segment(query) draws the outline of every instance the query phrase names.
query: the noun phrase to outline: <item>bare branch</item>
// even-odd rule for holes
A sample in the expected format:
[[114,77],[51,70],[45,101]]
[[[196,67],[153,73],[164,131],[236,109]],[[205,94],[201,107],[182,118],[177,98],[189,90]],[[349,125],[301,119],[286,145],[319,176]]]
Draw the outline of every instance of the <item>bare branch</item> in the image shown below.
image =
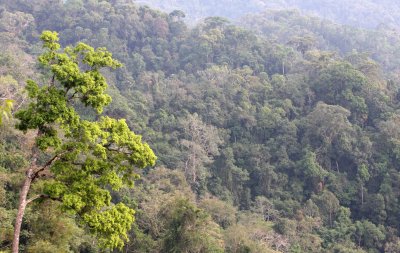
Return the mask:
[[69,103],[74,97],[75,99],[75,95],[79,92],[76,91],[72,94],[71,95],[67,100]]
[[32,202],[38,199],[49,199],[57,201],[62,201],[62,199],[61,198],[57,198],[51,197],[48,195],[43,194],[39,194],[31,198],[26,201],[26,205],[27,205]]
[[55,74],[53,74],[50,84],[50,86],[54,86],[55,84]]
[[39,175],[39,173],[43,171],[49,167],[57,160],[58,160],[60,155],[64,153],[59,153],[61,154],[58,154],[54,156],[44,165],[39,169],[34,172],[31,176],[32,181],[36,179]]

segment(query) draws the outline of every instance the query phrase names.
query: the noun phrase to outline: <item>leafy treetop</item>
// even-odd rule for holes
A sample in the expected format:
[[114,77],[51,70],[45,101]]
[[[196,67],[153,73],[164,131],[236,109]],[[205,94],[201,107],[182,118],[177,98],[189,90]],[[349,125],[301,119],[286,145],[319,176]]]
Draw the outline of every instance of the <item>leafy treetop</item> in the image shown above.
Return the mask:
[[141,137],[131,131],[125,121],[102,116],[96,121],[82,120],[74,107],[79,102],[96,109],[98,113],[102,113],[103,107],[111,103],[111,97],[105,93],[108,86],[104,77],[99,70],[104,67],[116,68],[122,65],[104,48],[95,49],[83,43],[79,43],[74,47],[66,47],[63,52],[59,52],[58,36],[56,32],[44,31],[41,36],[45,51],[39,58],[40,63],[51,70],[52,78],[49,84],[39,86],[36,82],[28,80],[26,88],[32,101],[27,108],[17,112],[16,116],[20,121],[17,128],[23,131],[33,129],[37,130],[36,144],[39,149],[48,153],[52,153],[52,158],[32,175],[33,179],[39,178],[40,174],[49,168],[52,175],[46,178],[41,196],[61,201],[64,210],[78,217],[82,225],[86,225],[93,234],[97,235],[102,246],[106,248],[120,248],[134,220],[134,211],[121,203],[115,205],[111,203],[110,189],[118,190],[125,186],[133,186],[133,180],[139,177],[135,169],[154,165],[156,157],[148,144],[142,142]]

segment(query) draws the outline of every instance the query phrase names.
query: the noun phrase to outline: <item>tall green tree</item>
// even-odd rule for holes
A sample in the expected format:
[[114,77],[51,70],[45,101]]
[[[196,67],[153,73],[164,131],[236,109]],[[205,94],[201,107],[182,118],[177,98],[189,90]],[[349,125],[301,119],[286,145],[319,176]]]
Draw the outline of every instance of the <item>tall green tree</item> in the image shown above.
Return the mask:
[[[111,102],[111,97],[105,93],[107,86],[106,80],[100,71],[103,67],[116,68],[122,65],[104,48],[95,49],[83,43],[79,43],[74,47],[67,47],[61,53],[57,32],[44,31],[40,37],[43,42],[44,52],[39,58],[39,62],[50,71],[51,75],[49,82],[40,85],[31,80],[27,81],[26,89],[31,100],[27,107],[18,111],[15,117],[20,120],[16,127],[25,132],[33,129],[35,142],[32,148],[30,163],[25,172],[24,181],[20,190],[18,211],[16,219],[12,252],[18,253],[20,232],[26,206],[33,201],[40,199],[48,199],[60,201],[62,210],[77,217],[78,222],[98,237],[100,245],[105,248],[122,248],[126,235],[134,221],[134,210],[121,203],[115,204],[111,202],[110,190],[118,190],[125,186],[133,186],[133,180],[139,177],[134,170],[155,164],[156,157],[149,146],[141,141],[141,137],[131,131],[125,121],[102,116],[95,121],[83,120],[75,109],[78,104],[93,108],[100,114],[105,106]],[[31,184],[36,182],[40,191],[30,195]]]
[[361,201],[361,205],[365,204],[364,203],[364,187],[365,183],[369,180],[370,176],[368,169],[368,168],[365,164],[361,164],[358,168],[357,173],[357,180],[360,184]]
[[220,231],[220,227],[215,223],[211,219],[207,213],[191,204],[187,199],[182,198],[177,200],[169,206],[165,212],[166,217],[169,222],[167,231],[165,232],[164,241],[161,252],[175,253],[182,252],[191,252],[195,253],[208,252],[223,253],[224,244]]

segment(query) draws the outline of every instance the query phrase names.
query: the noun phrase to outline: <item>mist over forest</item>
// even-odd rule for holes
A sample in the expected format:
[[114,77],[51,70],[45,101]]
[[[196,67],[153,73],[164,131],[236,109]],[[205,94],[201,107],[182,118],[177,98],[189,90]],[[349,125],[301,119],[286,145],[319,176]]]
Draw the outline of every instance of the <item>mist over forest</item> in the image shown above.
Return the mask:
[[220,0],[222,1],[209,0],[135,0],[135,2],[142,5],[146,5],[166,11],[181,10],[188,14],[187,20],[193,22],[212,16],[220,16],[235,20],[249,14],[257,14],[266,10],[297,10],[306,15],[315,16],[335,22],[339,24],[348,25],[360,28],[374,29],[380,26],[385,26],[398,29],[400,25],[399,18],[400,5],[397,1],[391,0],[356,0],[352,1],[340,0],[336,1],[328,0],[250,0],[246,1],[240,0]]
[[395,0],[336,0],[218,0],[173,0],[0,0],[0,253],[46,253],[61,252],[98,253],[102,252],[165,253],[400,253],[400,22],[400,5]]

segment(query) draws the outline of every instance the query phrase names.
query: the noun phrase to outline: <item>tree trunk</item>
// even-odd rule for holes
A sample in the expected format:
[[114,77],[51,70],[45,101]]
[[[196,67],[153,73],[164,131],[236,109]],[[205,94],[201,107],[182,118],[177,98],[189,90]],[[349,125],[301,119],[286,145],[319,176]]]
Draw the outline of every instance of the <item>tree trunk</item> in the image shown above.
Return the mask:
[[32,165],[26,172],[26,174],[24,182],[19,195],[19,204],[14,229],[14,236],[12,246],[12,253],[18,253],[19,251],[19,243],[21,228],[22,223],[27,203],[27,199],[28,193],[32,182],[33,170],[34,172]]
[[364,202],[364,193],[363,190],[364,192],[363,188],[363,184],[361,184],[361,206],[363,206]]
[[[29,167],[25,173],[25,179],[19,194],[19,201],[18,210],[15,222],[14,229],[14,234],[12,246],[12,253],[19,253],[19,242],[22,223],[26,207],[29,202],[27,198],[32,182],[35,176],[35,170],[37,163],[39,153],[36,147],[32,147],[32,157],[31,162]],[[37,136],[41,135],[41,131],[38,131]]]

